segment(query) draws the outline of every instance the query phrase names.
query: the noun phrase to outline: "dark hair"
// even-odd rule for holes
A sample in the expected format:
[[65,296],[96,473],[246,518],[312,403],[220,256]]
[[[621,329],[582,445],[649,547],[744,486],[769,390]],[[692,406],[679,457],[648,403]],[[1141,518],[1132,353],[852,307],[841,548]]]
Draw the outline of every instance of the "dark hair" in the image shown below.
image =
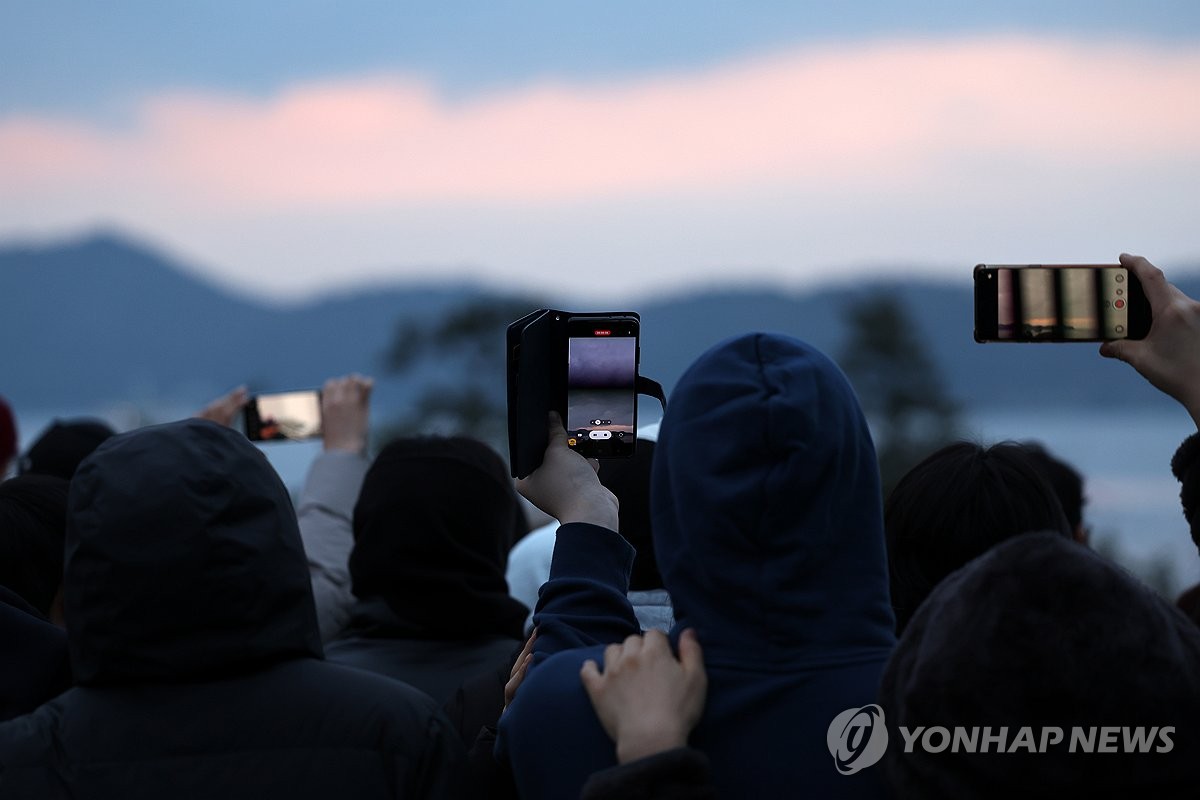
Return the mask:
[[899,634],[928,594],[948,575],[1001,542],[1023,533],[1050,531],[1070,538],[1072,534],[1059,500],[1035,460],[1023,446],[1009,441],[988,447],[960,441],[932,454],[902,477],[885,504],[884,519],[887,541],[892,602]]
[[48,615],[63,578],[64,548],[69,482],[53,476],[30,475],[13,478],[0,484],[0,584],[11,590],[44,615]]
[[55,420],[38,438],[20,460],[20,471],[22,475],[29,474],[51,475],[70,480],[81,462],[106,440],[115,435],[115,431],[101,420],[82,418],[69,420]]
[[1074,531],[1082,522],[1082,511],[1084,503],[1083,489],[1084,483],[1082,475],[1070,465],[1050,454],[1039,442],[1030,441],[1020,443],[1032,457],[1044,474],[1061,503],[1069,525]]

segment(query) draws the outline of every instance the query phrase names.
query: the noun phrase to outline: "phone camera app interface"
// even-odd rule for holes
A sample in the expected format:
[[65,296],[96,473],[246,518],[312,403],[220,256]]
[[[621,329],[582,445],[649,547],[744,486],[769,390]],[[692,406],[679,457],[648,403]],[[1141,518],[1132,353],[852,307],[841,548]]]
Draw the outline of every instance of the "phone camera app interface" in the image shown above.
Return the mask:
[[598,329],[590,336],[568,338],[567,430],[569,445],[589,455],[619,455],[633,450],[635,435],[636,393],[636,337],[615,335],[612,330]]

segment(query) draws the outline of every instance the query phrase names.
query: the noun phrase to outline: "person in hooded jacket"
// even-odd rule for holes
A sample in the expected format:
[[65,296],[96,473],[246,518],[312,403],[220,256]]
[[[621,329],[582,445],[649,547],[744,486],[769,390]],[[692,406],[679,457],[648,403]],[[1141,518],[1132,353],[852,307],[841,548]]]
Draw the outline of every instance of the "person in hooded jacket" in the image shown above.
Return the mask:
[[[826,744],[827,729],[837,714],[875,702],[882,668],[895,641],[888,594],[878,468],[869,430],[850,385],[835,364],[809,345],[781,335],[750,334],[721,343],[700,357],[679,380],[662,423],[652,476],[651,519],[659,567],[676,609],[675,641],[689,627],[704,649],[708,678],[707,703],[688,741],[708,758],[720,797],[882,797],[878,773],[840,774]],[[561,522],[550,576],[534,613],[538,634],[529,672],[499,725],[498,756],[510,761],[522,798],[576,798],[589,774],[616,765],[615,746],[596,717],[579,676],[586,661],[602,662],[603,648],[640,632],[626,594],[632,550],[616,531],[617,502],[597,481],[592,466],[566,446],[561,423],[553,419],[544,464],[518,487],[525,496]]]
[[[354,547],[348,562],[353,591],[358,599],[344,633],[325,647],[329,660],[392,676],[426,692],[440,704],[450,700],[463,681],[504,664],[508,666],[524,642],[523,624],[528,609],[510,597],[504,575],[507,555],[520,528],[523,512],[502,460],[487,444],[465,437],[401,438],[384,447],[368,470],[353,513]],[[497,692],[494,713],[498,717],[503,697]]]
[[60,608],[68,482],[60,478],[39,475],[14,478],[0,483],[0,639],[5,643],[0,655],[0,720],[6,720],[28,712],[67,689],[72,684],[66,634],[61,625]]
[[323,661],[306,562],[288,492],[263,455],[240,434],[209,421],[195,419],[145,428],[110,439],[81,464],[71,484],[65,553],[65,605],[71,661],[77,685],[35,711],[0,725],[0,796],[20,798],[310,798],[456,797],[464,752],[444,717],[428,697],[395,681]]

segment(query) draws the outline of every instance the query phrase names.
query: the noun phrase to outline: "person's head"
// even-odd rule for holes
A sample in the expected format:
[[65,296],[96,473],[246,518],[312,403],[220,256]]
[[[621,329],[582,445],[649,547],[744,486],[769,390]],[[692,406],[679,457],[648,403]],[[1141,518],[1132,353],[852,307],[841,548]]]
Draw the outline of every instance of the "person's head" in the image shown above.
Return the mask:
[[650,523],[650,481],[655,441],[639,438],[634,455],[627,459],[604,459],[600,461],[599,481],[617,497],[619,504],[619,530],[622,536],[634,546],[636,554],[631,571],[629,586],[631,591],[658,589],[663,585],[658,569]]
[[1049,453],[1041,443],[1030,441],[1020,443],[1032,457],[1047,479],[1059,499],[1075,540],[1082,544],[1088,544],[1088,532],[1083,523],[1083,508],[1085,503],[1084,478],[1074,467]]
[[[1153,591],[1108,560],[1063,536],[1036,533],[1001,543],[938,585],[912,619],[884,671],[879,701],[895,739],[884,755],[884,766],[896,798],[1121,797],[1194,797],[1200,781],[1200,727],[1200,630]],[[985,728],[993,738],[987,752],[974,752],[965,744],[930,752],[919,735],[910,751],[896,729],[901,725],[909,731],[943,728],[951,738],[960,729],[965,742],[974,733],[977,751]],[[1152,740],[1140,753],[1128,745],[1130,736]],[[1017,744],[1024,728],[1029,728],[1033,747]],[[939,732],[928,739],[936,750],[945,739]],[[1003,736],[1005,753],[998,753],[998,736]]]
[[50,617],[63,577],[64,543],[69,482],[53,476],[21,476],[0,483],[0,584],[14,592],[44,616]]
[[465,437],[421,437],[397,439],[382,449],[367,472],[354,510],[353,527],[355,543],[349,562],[353,593],[361,600],[382,598],[398,619],[423,638],[463,638],[483,634],[505,634],[521,639],[526,608],[508,596],[505,574],[508,553],[521,530],[522,511],[503,460],[487,444]]
[[20,459],[20,474],[51,475],[70,480],[81,462],[106,440],[115,434],[114,430],[103,421],[92,419],[74,419],[70,420],[56,420],[38,438]]
[[7,476],[10,465],[16,455],[18,444],[18,435],[15,417],[10,406],[3,396],[0,396],[0,480]]
[[1070,538],[1071,532],[1058,499],[1033,458],[1023,446],[1007,442],[985,447],[971,442],[959,442],[940,449],[913,468],[899,481],[886,503],[884,513],[892,600],[899,633],[930,592],[947,576],[1001,542],[1018,535],[1049,530]]
[[264,455],[241,434],[206,420],[191,419],[137,430],[110,438],[82,463],[70,483],[65,556],[65,612],[74,673],[79,684],[199,680],[255,669],[285,659],[322,656],[307,562],[288,491]]
[[662,422],[652,468],[651,517],[658,565],[676,612],[677,628],[694,627],[710,661],[727,660],[781,668],[824,658],[831,664],[849,647],[859,654],[884,652],[893,642],[882,527],[878,464],[869,429],[849,382],[832,361],[805,342],[781,335],[754,333],[723,341],[699,357],[675,385]]

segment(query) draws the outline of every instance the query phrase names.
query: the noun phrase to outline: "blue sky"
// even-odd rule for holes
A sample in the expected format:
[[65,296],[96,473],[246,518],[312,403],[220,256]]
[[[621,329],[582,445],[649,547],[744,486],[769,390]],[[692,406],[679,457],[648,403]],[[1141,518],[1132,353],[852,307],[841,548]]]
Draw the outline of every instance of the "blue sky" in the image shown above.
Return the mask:
[[840,3],[459,3],[210,2],[189,4],[139,2],[8,4],[0,30],[0,239],[51,239],[100,226],[118,227],[172,250],[218,279],[258,292],[301,295],[377,280],[450,276],[570,289],[574,270],[611,272],[611,293],[666,291],[686,281],[769,280],[792,286],[899,267],[951,276],[978,261],[1112,260],[1121,249],[1142,249],[1166,265],[1200,262],[1192,188],[1199,177],[1200,2]]
[[451,96],[544,78],[603,79],[652,71],[702,67],[744,55],[787,48],[803,43],[904,35],[925,36],[986,32],[1033,32],[1095,39],[1140,38],[1152,41],[1194,41],[1200,37],[1200,5],[1190,0],[1089,0],[983,3],[930,0],[923,2],[753,2],[731,3],[615,0],[603,3],[497,2],[334,2],[330,1],[165,3],[160,1],[15,3],[10,1],[0,33],[6,79],[0,83],[0,110],[111,112],[143,92],[178,86],[217,87],[261,96],[297,80],[395,70],[427,76]]

